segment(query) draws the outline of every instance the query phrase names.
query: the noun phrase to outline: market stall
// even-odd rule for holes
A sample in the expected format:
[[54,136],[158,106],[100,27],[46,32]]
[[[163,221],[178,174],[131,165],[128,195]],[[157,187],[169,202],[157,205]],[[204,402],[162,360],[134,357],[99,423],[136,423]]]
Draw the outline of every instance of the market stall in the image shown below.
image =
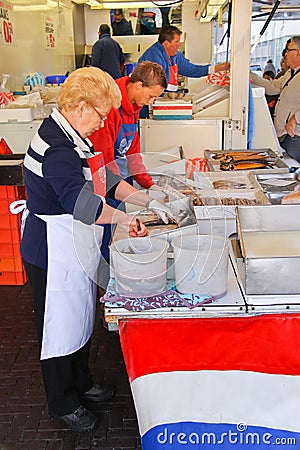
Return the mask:
[[[168,277],[166,291],[150,298],[133,298],[117,292],[115,281],[111,278],[105,297],[105,317],[110,330],[118,329],[137,414],[143,450],[191,448],[232,448],[269,448],[270,444],[282,448],[292,445],[297,447],[300,437],[298,398],[300,391],[300,369],[298,351],[300,336],[300,285],[296,272],[285,269],[293,267],[297,271],[300,256],[299,205],[272,205],[270,193],[281,184],[282,197],[298,185],[296,175],[291,179],[287,170],[281,166],[274,170],[261,169],[262,173],[242,171],[228,173],[218,171],[203,173],[196,171],[189,188],[198,228],[189,231],[191,241],[195,241],[197,232],[231,235],[227,287],[226,294],[217,298],[196,294],[177,292],[175,279]],[[253,233],[263,238],[258,247],[251,247],[251,237]],[[171,242],[173,229],[164,237]],[[276,244],[275,232],[282,245]],[[288,236],[293,236],[288,246]],[[192,257],[189,265],[194,264]]]

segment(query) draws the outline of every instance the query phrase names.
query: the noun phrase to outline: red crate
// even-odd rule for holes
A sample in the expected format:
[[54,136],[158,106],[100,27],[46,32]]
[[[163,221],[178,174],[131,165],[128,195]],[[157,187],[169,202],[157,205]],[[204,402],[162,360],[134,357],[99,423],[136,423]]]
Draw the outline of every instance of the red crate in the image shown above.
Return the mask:
[[18,187],[16,186],[0,186],[0,198],[3,199],[9,198],[14,199],[18,198]]
[[13,228],[9,229],[0,229],[0,243],[14,243],[12,244],[20,243],[21,239],[21,234],[20,229],[16,228]]
[[10,205],[15,201],[22,200],[24,199],[18,199],[4,198],[0,198],[0,214],[3,215],[13,215],[10,211]]
[[[21,256],[20,251],[20,243],[0,243],[0,258],[15,257],[19,257]],[[1,229],[0,232],[1,234]]]
[[[20,232],[16,233],[16,229],[20,229],[21,221],[21,214],[12,214],[10,211],[10,204],[15,201],[22,200],[26,199],[25,186],[0,186],[0,242],[20,242]],[[8,236],[7,229],[15,229]]]
[[13,228],[20,228],[21,222],[21,214],[16,214],[9,213],[5,214],[0,214],[0,233],[2,229]]
[[0,198],[0,214],[2,215],[6,215],[11,214],[9,207],[12,202],[16,200],[12,199],[6,198]]
[[12,199],[13,202],[13,200],[24,199],[26,198],[25,191],[25,186],[0,186],[0,199]]
[[9,258],[0,258],[0,272],[18,272],[24,270],[23,262],[21,257],[11,257]]
[[23,285],[26,283],[27,279],[26,273],[24,269],[23,271],[15,272],[0,272],[0,285]]

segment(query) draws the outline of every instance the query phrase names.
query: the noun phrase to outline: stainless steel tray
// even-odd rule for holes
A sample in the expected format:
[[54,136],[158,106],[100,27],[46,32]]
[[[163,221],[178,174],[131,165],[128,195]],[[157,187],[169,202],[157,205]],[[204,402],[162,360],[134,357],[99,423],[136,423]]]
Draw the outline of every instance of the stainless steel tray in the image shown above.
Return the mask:
[[241,275],[245,276],[244,266],[240,265],[243,260],[239,243],[236,239],[231,239],[232,251],[232,262],[236,272],[238,281],[241,287],[241,289],[244,295],[248,311],[265,312],[276,312],[285,313],[297,311],[300,311],[300,294],[261,294],[263,293],[255,294],[246,294],[244,287],[244,282]]
[[236,217],[239,231],[271,231],[300,230],[300,205],[263,205],[259,206],[250,206],[246,208],[241,208],[237,207],[236,211],[237,213]]
[[294,174],[290,173],[284,173],[280,174],[276,173],[270,173],[266,174],[254,175],[257,182],[265,194],[268,198],[271,204],[275,204],[276,205],[281,204],[282,198],[286,195],[292,192],[300,183]]
[[237,258],[238,270],[246,295],[271,295],[300,294],[300,225],[299,221],[300,213],[300,205],[290,205],[280,206],[276,205],[242,208],[236,208],[237,224],[240,254]]

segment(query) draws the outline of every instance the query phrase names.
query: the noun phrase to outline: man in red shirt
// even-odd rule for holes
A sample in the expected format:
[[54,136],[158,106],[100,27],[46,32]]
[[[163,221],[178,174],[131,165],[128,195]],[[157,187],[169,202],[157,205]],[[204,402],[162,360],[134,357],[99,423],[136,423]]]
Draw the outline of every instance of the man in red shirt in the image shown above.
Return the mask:
[[[161,95],[167,86],[167,82],[165,72],[159,64],[147,61],[138,65],[130,76],[123,77],[116,80],[122,95],[121,105],[118,109],[112,108],[105,121],[104,126],[93,133],[90,137],[96,152],[102,151],[105,163],[110,170],[115,173],[120,174],[122,178],[132,184],[133,178],[144,189],[157,188],[144,166],[140,152],[140,140],[138,132],[138,125],[139,113],[143,106],[153,104],[154,100]],[[109,261],[109,250],[108,248],[111,237],[111,226],[105,225],[104,234],[101,249],[102,254],[106,261]],[[112,200],[111,206],[117,207],[120,202],[116,203]]]
[[130,76],[119,78],[116,82],[120,89],[122,96],[121,105],[119,109],[112,108],[108,115],[103,128],[100,128],[92,134],[90,138],[93,144],[95,151],[101,151],[104,156],[105,163],[113,171],[120,174],[122,178],[130,181],[130,176],[143,188],[147,189],[154,185],[151,177],[144,166],[140,152],[140,139],[138,133],[138,125],[139,113],[143,106],[153,104],[154,100],[161,95],[167,85],[166,77],[165,73],[159,64],[147,61],[138,65]]

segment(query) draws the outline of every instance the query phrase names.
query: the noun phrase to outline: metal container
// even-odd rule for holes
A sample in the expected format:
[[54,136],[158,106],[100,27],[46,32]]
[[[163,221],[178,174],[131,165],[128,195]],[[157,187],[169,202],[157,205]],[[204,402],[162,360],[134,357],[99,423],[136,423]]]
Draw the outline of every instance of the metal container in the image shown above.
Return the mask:
[[237,256],[237,267],[246,295],[266,295],[275,294],[279,295],[290,294],[300,294],[300,225],[299,221],[300,213],[300,205],[274,205],[272,206],[265,206],[242,208],[236,209],[238,235],[241,254]]
[[207,190],[197,191],[199,197],[205,206],[198,206],[194,205],[194,210],[198,225],[199,233],[204,234],[215,234],[225,236],[229,236],[236,232],[236,221],[235,210],[238,205],[244,208],[252,207],[249,205],[264,205],[268,204],[268,200],[264,193],[259,189],[222,189],[217,190]]
[[291,193],[296,187],[300,185],[300,182],[297,178],[297,174],[293,173],[284,173],[280,174],[276,173],[265,173],[267,174],[254,175],[257,182],[271,203],[275,205],[281,204],[282,200],[284,196]]

